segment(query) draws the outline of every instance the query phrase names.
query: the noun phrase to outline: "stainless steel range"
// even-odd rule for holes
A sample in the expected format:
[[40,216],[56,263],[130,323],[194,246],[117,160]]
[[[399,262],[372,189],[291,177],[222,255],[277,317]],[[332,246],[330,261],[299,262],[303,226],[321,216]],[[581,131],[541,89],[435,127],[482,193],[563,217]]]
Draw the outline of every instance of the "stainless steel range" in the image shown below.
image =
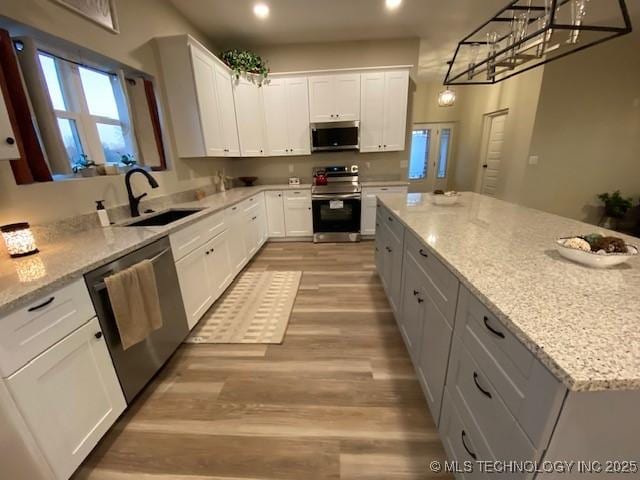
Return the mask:
[[317,167],[313,168],[314,185],[312,187],[312,199],[314,242],[353,242],[360,241],[361,201],[361,186],[359,182],[358,165],[340,166]]

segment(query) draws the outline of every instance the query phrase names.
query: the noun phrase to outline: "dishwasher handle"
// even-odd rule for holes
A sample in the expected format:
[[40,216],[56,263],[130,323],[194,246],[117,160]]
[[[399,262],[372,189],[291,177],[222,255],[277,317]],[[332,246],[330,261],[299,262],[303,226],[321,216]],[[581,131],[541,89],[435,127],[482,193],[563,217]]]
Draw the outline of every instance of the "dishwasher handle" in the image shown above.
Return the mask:
[[[168,252],[170,252],[170,248],[165,248],[164,250],[156,255],[149,259],[148,259],[151,263],[155,263],[157,260]],[[106,289],[106,285],[104,281],[102,281],[98,283],[93,285],[93,288],[95,292],[99,292],[105,289]],[[116,273],[112,271],[111,270],[110,274]]]

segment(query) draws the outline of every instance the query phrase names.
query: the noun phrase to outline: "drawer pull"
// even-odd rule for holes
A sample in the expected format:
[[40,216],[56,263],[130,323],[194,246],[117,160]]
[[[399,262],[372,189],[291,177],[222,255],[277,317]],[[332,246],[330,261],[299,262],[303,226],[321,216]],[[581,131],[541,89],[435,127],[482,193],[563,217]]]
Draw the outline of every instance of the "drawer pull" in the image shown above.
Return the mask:
[[47,306],[53,302],[55,298],[54,296],[53,296],[49,298],[49,299],[38,305],[31,307],[26,311],[31,312],[38,310]]
[[488,391],[482,388],[479,383],[478,380],[478,375],[475,371],[473,374],[473,379],[477,389],[487,397],[491,399],[492,398],[492,394]]
[[391,253],[392,251],[393,250],[389,247],[387,246],[384,248],[388,251],[387,252]]
[[469,455],[475,460],[477,460],[477,455],[468,448],[465,441],[466,433],[463,429],[461,436],[463,446]]
[[416,296],[419,294],[419,291],[415,290],[413,290],[413,295]]
[[505,337],[504,333],[501,332],[493,328],[489,325],[489,319],[486,315],[485,317],[484,315],[483,320],[486,328],[497,337],[504,339]]
[[417,301],[419,304],[424,302],[424,299],[418,297],[417,300]]
[[422,249],[420,249],[419,252],[420,255],[426,258],[428,258],[428,254]]
[[393,222],[393,218],[392,217],[388,217],[388,221],[391,222]]

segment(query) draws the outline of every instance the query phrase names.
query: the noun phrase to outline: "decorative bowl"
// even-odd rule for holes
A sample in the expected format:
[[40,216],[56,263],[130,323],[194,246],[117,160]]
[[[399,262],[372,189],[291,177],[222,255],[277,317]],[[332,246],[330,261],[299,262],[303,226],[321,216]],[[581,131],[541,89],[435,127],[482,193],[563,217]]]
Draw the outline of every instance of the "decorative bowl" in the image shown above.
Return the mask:
[[237,178],[246,185],[244,186],[252,186],[254,182],[258,179],[258,177],[252,176],[242,176]]
[[442,206],[448,206],[456,204],[461,196],[458,192],[450,195],[444,194],[431,194],[432,201],[435,205]]
[[565,258],[574,262],[593,268],[607,268],[615,266],[625,262],[639,253],[638,247],[626,243],[628,253],[600,253],[567,247],[564,243],[571,238],[576,237],[564,237],[556,240],[557,248],[560,255]]

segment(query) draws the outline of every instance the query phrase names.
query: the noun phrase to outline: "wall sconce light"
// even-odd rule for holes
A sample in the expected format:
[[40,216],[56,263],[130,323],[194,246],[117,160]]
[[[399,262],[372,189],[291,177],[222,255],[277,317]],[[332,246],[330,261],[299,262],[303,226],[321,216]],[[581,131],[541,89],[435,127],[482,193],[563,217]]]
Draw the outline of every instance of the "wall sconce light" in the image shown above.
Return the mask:
[[456,95],[454,91],[447,88],[439,93],[438,98],[438,105],[441,107],[449,107],[455,105]]
[[12,258],[27,256],[38,252],[33,235],[30,229],[29,224],[25,222],[10,224],[0,227],[8,252]]

